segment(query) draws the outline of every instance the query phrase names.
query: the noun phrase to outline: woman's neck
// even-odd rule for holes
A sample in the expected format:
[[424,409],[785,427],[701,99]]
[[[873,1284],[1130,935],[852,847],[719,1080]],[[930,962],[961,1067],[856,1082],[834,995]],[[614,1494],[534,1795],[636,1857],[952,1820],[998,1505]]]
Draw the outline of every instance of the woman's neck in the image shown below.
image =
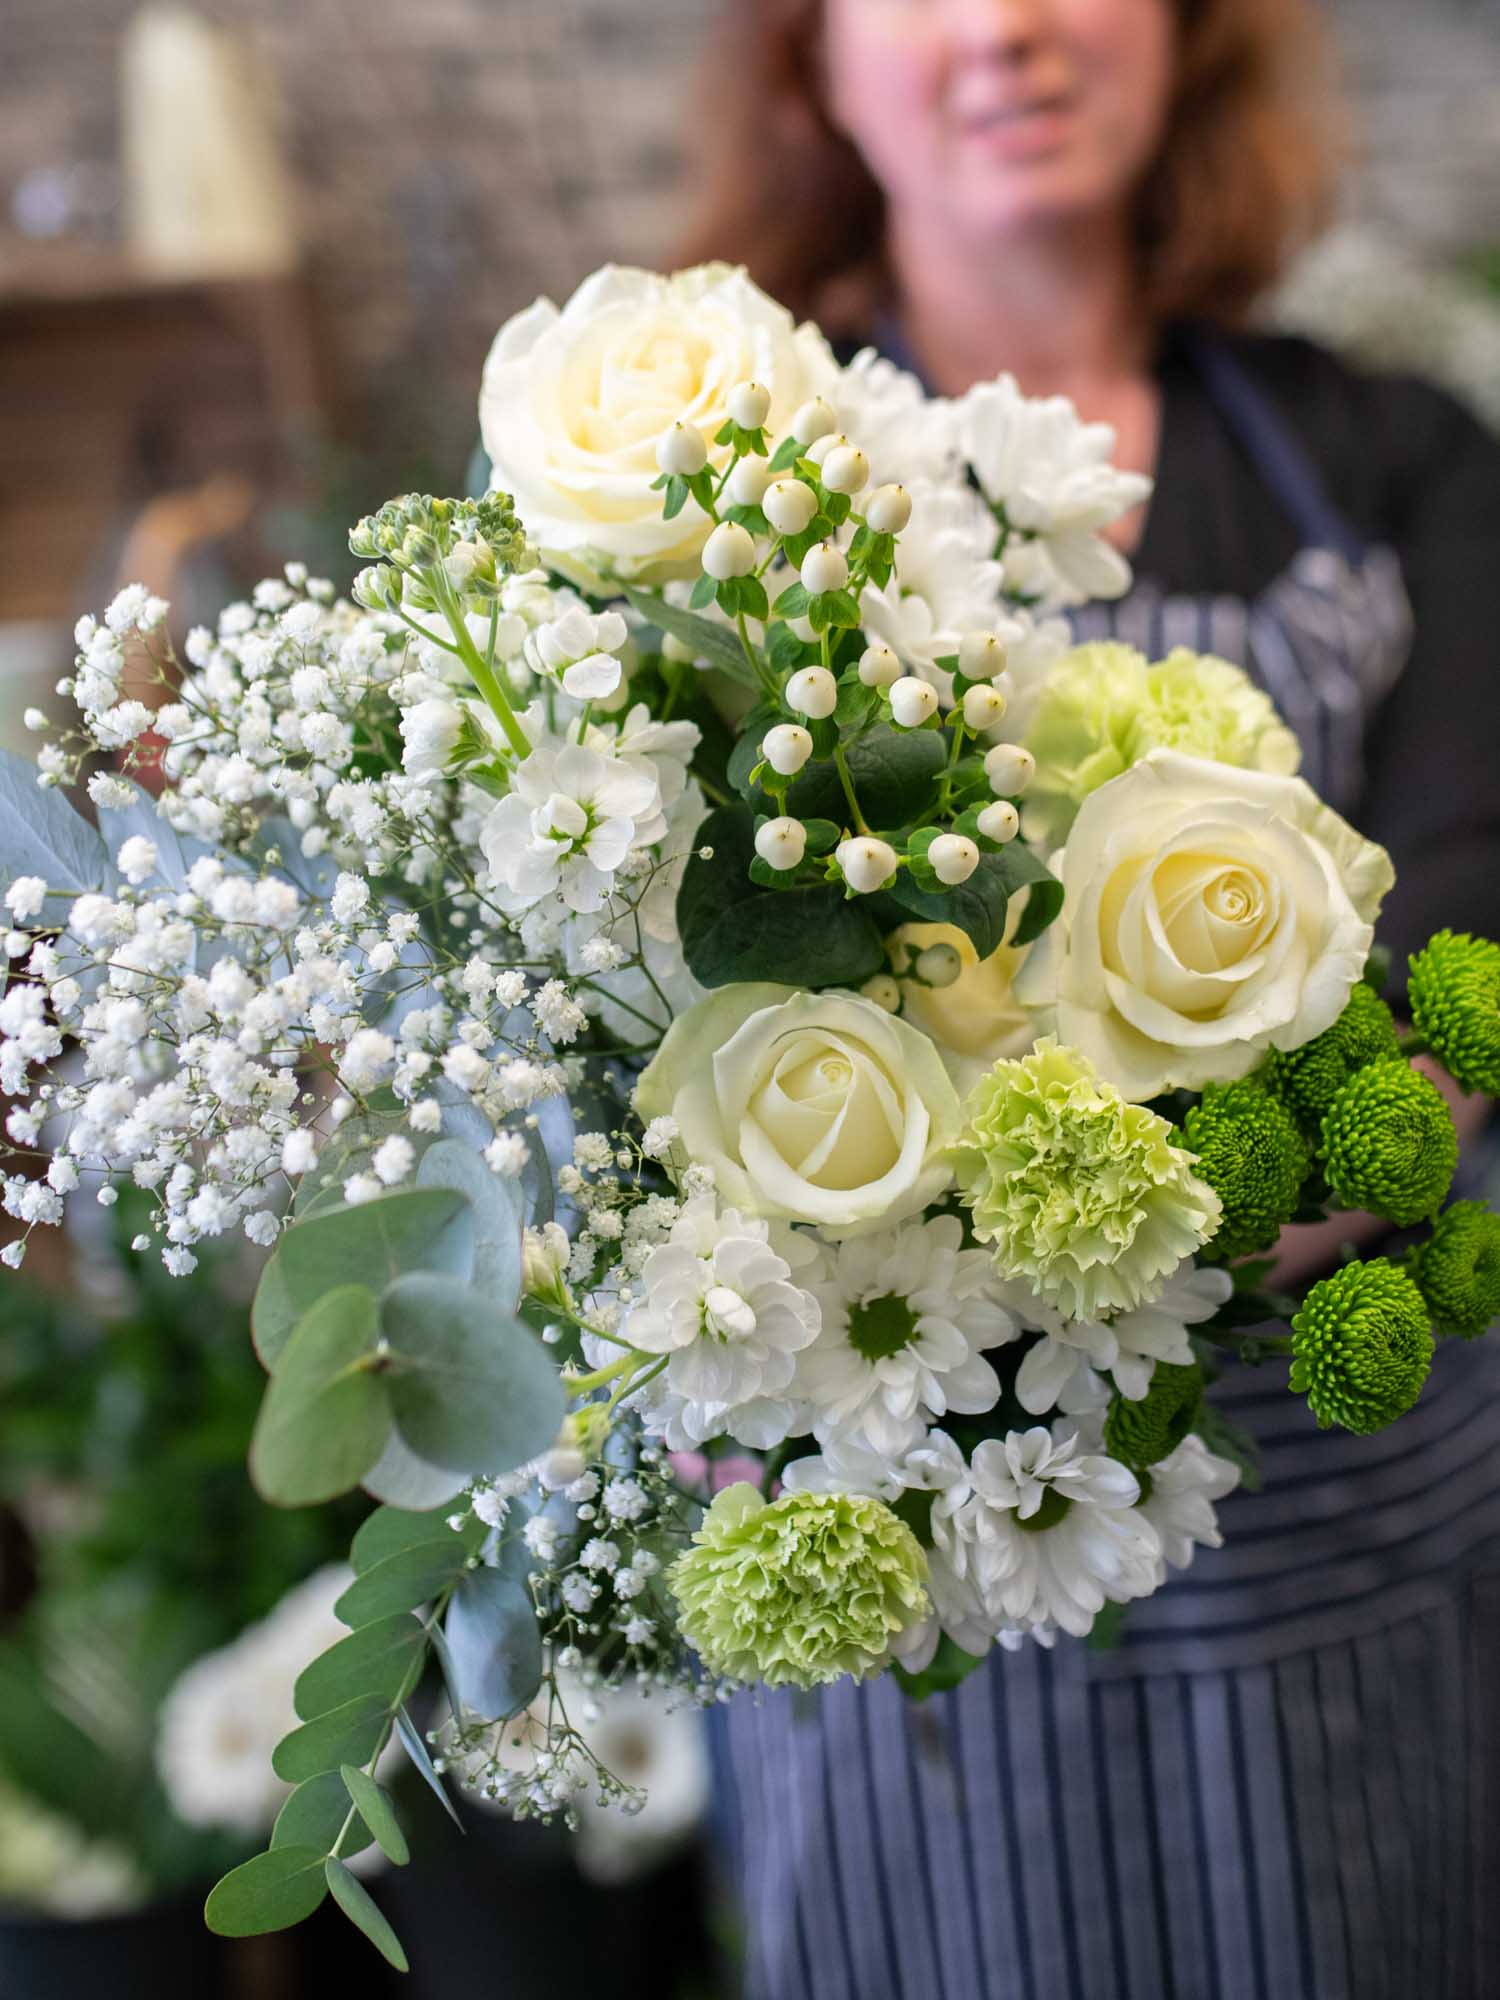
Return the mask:
[[1122,384],[1145,377],[1151,365],[1152,331],[1142,303],[1135,257],[1126,230],[1109,220],[1009,239],[987,253],[977,253],[972,241],[956,241],[930,218],[896,215],[890,221],[890,259],[897,276],[897,305],[905,337],[934,390],[959,395],[975,382],[1009,371],[1029,395],[1066,394],[1084,411],[1112,401]]

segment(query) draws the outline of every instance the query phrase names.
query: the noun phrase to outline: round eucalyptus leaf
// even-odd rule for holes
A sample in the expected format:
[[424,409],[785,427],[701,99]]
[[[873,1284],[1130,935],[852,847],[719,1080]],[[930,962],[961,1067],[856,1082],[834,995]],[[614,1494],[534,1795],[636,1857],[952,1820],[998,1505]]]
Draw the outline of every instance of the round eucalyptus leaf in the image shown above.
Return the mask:
[[526,1587],[499,1569],[479,1568],[462,1577],[450,1603],[445,1624],[445,1636],[459,1697],[465,1707],[490,1721],[517,1713],[535,1695],[541,1682],[543,1664],[542,1641],[533,1602]]
[[292,1844],[274,1848],[255,1856],[227,1874],[208,1895],[204,1913],[208,1928],[219,1935],[234,1937],[250,1936],[287,1928],[309,1916],[323,1901],[328,1888],[324,1870],[325,1850],[309,1845]]
[[291,1507],[317,1504],[351,1489],[378,1458],[390,1429],[390,1408],[383,1377],[369,1366],[380,1333],[376,1296],[363,1285],[346,1285],[325,1294],[299,1321],[266,1388],[251,1441],[250,1468],[257,1490],[273,1504]]
[[512,1312],[520,1298],[522,1275],[522,1219],[517,1185],[494,1174],[475,1150],[455,1139],[440,1139],[425,1152],[416,1175],[417,1186],[448,1189],[460,1193],[471,1207],[474,1231],[474,1255],[469,1281],[497,1304]]

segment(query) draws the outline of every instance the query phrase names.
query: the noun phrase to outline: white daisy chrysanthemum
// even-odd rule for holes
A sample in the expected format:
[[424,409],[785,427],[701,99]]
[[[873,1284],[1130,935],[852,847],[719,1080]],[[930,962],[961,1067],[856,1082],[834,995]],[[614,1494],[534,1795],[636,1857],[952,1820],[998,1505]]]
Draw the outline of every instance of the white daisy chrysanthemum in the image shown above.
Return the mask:
[[959,482],[961,475],[953,404],[946,399],[929,397],[916,377],[869,347],[858,352],[844,369],[830,394],[841,430],[870,454],[874,483],[928,481],[940,484]]
[[911,484],[912,517],[897,546],[895,571],[884,588],[866,587],[861,596],[861,622],[870,640],[888,643],[908,670],[935,688],[944,702],[952,702],[952,673],[936,665],[937,659],[957,654],[963,633],[993,630],[1005,645],[1022,635],[1023,626],[1008,614],[1002,601],[1002,566],[993,559],[995,524],[983,501],[969,488],[918,481]]
[[1100,1406],[1109,1398],[1105,1375],[1126,1399],[1137,1402],[1147,1394],[1157,1361],[1190,1366],[1194,1358],[1186,1328],[1211,1317],[1233,1289],[1227,1272],[1185,1258],[1154,1300],[1102,1322],[1068,1320],[1018,1285],[1005,1286],[1000,1296],[1019,1322],[1043,1335],[1023,1358],[1016,1380],[1016,1396],[1028,1413],[1039,1416],[1055,1408],[1073,1416]]
[[1017,1324],[996,1300],[994,1266],[985,1251],[962,1248],[962,1227],[954,1216],[907,1223],[884,1234],[851,1238],[827,1248],[805,1277],[821,1311],[821,1332],[799,1358],[795,1391],[812,1407],[814,1432],[822,1442],[843,1434],[864,1442],[887,1459],[901,1458],[921,1437],[929,1420],[950,1412],[975,1413],[992,1408],[1000,1393],[998,1378],[982,1352],[1015,1338]]
[[1196,1546],[1218,1549],[1223,1543],[1214,1504],[1239,1485],[1240,1467],[1211,1452],[1197,1433],[1189,1433],[1168,1457],[1149,1469],[1148,1484],[1138,1509],[1157,1531],[1164,1561],[1159,1580],[1165,1582],[1165,1564],[1181,1569],[1190,1566]]

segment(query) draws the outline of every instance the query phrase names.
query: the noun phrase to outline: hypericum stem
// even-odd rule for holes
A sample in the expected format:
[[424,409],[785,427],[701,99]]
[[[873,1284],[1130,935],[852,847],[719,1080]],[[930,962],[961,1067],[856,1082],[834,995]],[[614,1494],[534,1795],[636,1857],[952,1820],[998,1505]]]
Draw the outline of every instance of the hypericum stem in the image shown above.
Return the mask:
[[736,618],[739,637],[748,662],[764,692],[774,701],[778,696],[779,691],[774,679],[755,650],[749,637],[745,614],[738,611]]
[[870,835],[871,830],[864,818],[859,806],[842,744],[837,744],[834,751],[834,760],[856,832],[864,836]]
[[461,607],[453,597],[444,580],[439,586],[439,601],[454,637],[457,651],[502,729],[516,755],[523,760],[531,755],[532,746],[521,725],[491,666],[479,652],[468,629]]

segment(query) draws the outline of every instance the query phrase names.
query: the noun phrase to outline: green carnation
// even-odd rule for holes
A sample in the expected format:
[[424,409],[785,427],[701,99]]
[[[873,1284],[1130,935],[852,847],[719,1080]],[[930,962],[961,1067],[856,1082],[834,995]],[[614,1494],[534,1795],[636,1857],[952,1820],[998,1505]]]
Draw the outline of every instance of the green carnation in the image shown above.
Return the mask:
[[1458,1138],[1447,1103],[1431,1080],[1398,1057],[1366,1065],[1346,1081],[1323,1118],[1321,1147],[1325,1176],[1337,1200],[1346,1208],[1363,1209],[1404,1226],[1434,1215],[1448,1192],[1458,1159]]
[[1107,1454],[1139,1473],[1167,1458],[1192,1429],[1203,1395],[1203,1374],[1198,1364],[1179,1364],[1157,1361],[1147,1393],[1143,1400],[1131,1401],[1116,1392],[1105,1417],[1104,1444]]
[[1148,670],[1145,702],[1137,720],[1132,746],[1134,760],[1159,747],[1245,769],[1289,777],[1297,772],[1302,758],[1297,738],[1281,719],[1268,695],[1238,666],[1218,657],[1178,648]]
[[1287,1105],[1252,1079],[1209,1087],[1183,1120],[1184,1143],[1197,1159],[1197,1172],[1219,1196],[1224,1211],[1220,1227],[1208,1246],[1214,1257],[1232,1259],[1269,1248],[1297,1207],[1302,1185],[1312,1163],[1312,1152]]
[[879,1500],[858,1495],[790,1492],[768,1505],[754,1487],[741,1482],[722,1491],[714,1500],[689,1549],[673,1563],[667,1577],[678,1603],[680,1630],[713,1673],[738,1680],[809,1687],[848,1675],[859,1679],[886,1664],[891,1637],[927,1613],[926,1556],[909,1527]]
[[1399,1033],[1388,1005],[1367,985],[1358,982],[1337,1022],[1296,1050],[1272,1053],[1261,1073],[1267,1085],[1279,1094],[1307,1133],[1316,1136],[1327,1109],[1350,1076],[1372,1062],[1400,1056]]
[[1500,944],[1484,938],[1443,930],[1432,937],[1425,948],[1410,959],[1409,1004],[1415,1029],[1462,1089],[1500,1097]]
[[1367,1434],[1387,1426],[1414,1404],[1426,1379],[1434,1347],[1426,1304],[1412,1277],[1385,1258],[1352,1262],[1314,1286],[1292,1321],[1293,1361],[1289,1387],[1306,1398],[1321,1427],[1337,1424],[1354,1433]]
[[995,1262],[1005,1276],[1027,1279],[1042,1298],[1072,1320],[1096,1320],[1150,1300],[1168,1275],[1212,1235],[1220,1220],[1219,1196],[1195,1173],[1192,1157],[1173,1143],[1173,1126],[1143,1106],[1126,1102],[1077,1052],[1045,1037],[1027,1057],[999,1062],[970,1092],[954,1162],[962,1198],[972,1211],[975,1234],[995,1246]]
[[1446,1331],[1470,1339],[1484,1334],[1500,1315],[1500,1218],[1481,1201],[1466,1200],[1455,1203],[1440,1215],[1430,1236],[1409,1253],[1406,1265],[1437,1324]]

